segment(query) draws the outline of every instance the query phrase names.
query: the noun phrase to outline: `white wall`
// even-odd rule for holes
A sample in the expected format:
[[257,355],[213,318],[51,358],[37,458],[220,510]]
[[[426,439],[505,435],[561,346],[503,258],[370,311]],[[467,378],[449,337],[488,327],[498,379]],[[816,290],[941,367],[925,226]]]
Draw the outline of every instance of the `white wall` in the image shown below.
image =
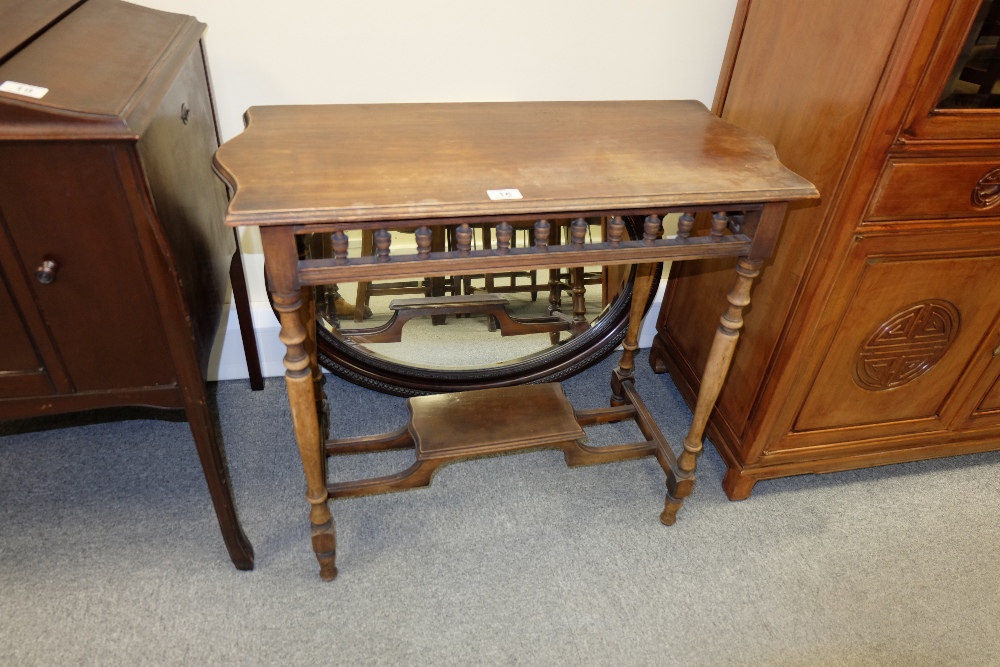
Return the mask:
[[[249,0],[131,0],[137,4],[194,16],[209,26],[206,41],[223,140],[241,132],[243,111],[251,105],[329,103],[644,99],[698,99],[710,106],[737,0],[507,0],[499,3],[480,0],[295,0],[268,2]],[[241,236],[250,275],[259,340],[267,374],[281,374],[281,350],[270,346],[276,340],[263,286],[259,240],[252,230]],[[219,379],[246,376],[234,315],[216,352]],[[642,334],[645,345],[651,340],[651,316]]]

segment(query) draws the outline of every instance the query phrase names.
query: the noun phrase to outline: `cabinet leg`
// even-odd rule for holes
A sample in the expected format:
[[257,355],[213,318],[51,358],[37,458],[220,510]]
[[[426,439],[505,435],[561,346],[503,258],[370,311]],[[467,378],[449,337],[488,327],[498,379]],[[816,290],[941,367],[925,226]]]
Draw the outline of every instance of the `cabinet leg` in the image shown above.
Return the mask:
[[237,230],[233,229],[237,239],[237,248],[230,263],[230,281],[233,293],[233,299],[236,310],[247,364],[251,390],[258,391],[264,389],[264,381],[262,373],[258,348],[252,318],[245,272],[241,251],[239,247]]
[[746,500],[751,494],[754,487],[758,480],[743,474],[741,470],[737,468],[729,467],[722,481],[722,486],[728,498],[732,501]]
[[650,365],[653,371],[658,374],[666,373],[669,370],[664,361],[665,351],[664,346],[658,333],[654,338],[650,351],[648,359]]
[[236,568],[242,570],[252,570],[254,565],[254,555],[252,546],[240,526],[235,508],[228,471],[220,446],[219,435],[210,413],[205,392],[203,387],[188,387],[184,389],[185,411],[189,423],[215,511],[228,552]]
[[[666,507],[671,508],[677,505],[669,516],[675,516],[684,499],[694,488],[694,474],[697,458],[701,451],[704,431],[729,369],[743,323],[742,316],[743,310],[750,302],[750,292],[754,278],[759,274],[762,261],[740,258],[736,267],[737,276],[732,289],[727,296],[729,306],[722,316],[714,337],[698,394],[691,426],[684,440],[684,450],[678,458],[678,466],[682,472],[691,474],[690,483],[668,491]],[[665,507],[664,516],[669,514]]]

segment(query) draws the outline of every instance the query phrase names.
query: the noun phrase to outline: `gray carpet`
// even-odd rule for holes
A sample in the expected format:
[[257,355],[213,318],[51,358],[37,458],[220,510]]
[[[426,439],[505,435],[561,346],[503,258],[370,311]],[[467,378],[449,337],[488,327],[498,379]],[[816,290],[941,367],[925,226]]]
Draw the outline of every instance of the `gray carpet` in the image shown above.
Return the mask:
[[[244,381],[216,384],[218,406],[241,519],[258,555],[255,572],[237,572],[228,561],[185,421],[148,419],[150,412],[125,411],[0,425],[0,665],[852,665],[1000,665],[1000,552],[1000,455],[992,453],[844,473],[761,482],[746,502],[729,503],[719,485],[725,468],[710,446],[700,460],[698,487],[670,529],[656,521],[663,499],[663,474],[652,459],[570,470],[554,450],[459,463],[441,469],[429,489],[331,503],[338,527],[340,577],[330,585],[320,581],[309,543],[303,477],[291,433],[283,381],[269,378],[265,392],[252,393]],[[334,425],[342,436],[398,427],[406,419],[402,399],[376,394],[330,379]],[[639,386],[669,436],[678,443],[689,414],[667,376],[654,376],[640,358]],[[609,361],[565,383],[577,407],[605,405]],[[332,459],[337,477],[397,470],[412,453]],[[619,425],[593,430],[596,444],[622,436]]]

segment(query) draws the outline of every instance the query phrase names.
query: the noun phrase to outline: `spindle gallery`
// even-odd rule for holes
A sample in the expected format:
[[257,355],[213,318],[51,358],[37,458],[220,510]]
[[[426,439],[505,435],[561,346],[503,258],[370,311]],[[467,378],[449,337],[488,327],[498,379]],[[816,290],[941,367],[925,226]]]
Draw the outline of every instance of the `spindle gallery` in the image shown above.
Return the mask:
[[[217,151],[216,167],[234,189],[226,223],[260,227],[272,299],[280,317],[292,421],[306,476],[313,544],[323,580],[336,577],[334,526],[328,500],[428,485],[436,468],[457,459],[544,447],[560,449],[571,467],[654,455],[666,475],[666,493],[659,520],[670,526],[692,488],[705,425],[729,368],[754,278],[777,240],[788,202],[817,197],[814,186],[781,166],[766,140],[718,120],[698,102],[576,102],[539,103],[260,107],[247,111],[247,130]],[[408,398],[409,421],[390,433],[358,438],[331,438],[317,355],[312,287],[341,282],[414,277],[432,278],[536,269],[582,271],[585,266],[636,264],[629,321],[619,364],[610,378],[609,407],[576,411],[557,382]],[[634,360],[642,318],[657,262],[714,257],[738,258],[734,283],[716,330],[704,332],[712,348],[690,428],[676,456],[634,386]],[[397,340],[407,319],[454,313],[486,314],[508,335],[526,330],[551,333],[587,325],[578,316],[583,280],[574,280],[574,314],[522,320],[507,316],[501,294],[477,294],[396,301],[391,321],[383,328],[340,332],[368,342]],[[402,448],[414,449],[413,464],[396,474],[329,484],[326,473],[329,456]],[[633,419],[644,440],[600,447],[586,445],[585,426]],[[308,235],[329,234],[333,257],[310,258],[301,251]],[[417,252],[394,254],[391,231],[413,232]],[[373,251],[350,256],[350,232],[372,242]],[[486,190],[518,186],[523,198],[492,200]],[[435,231],[446,227],[454,240],[450,249],[434,244]],[[664,237],[663,217],[679,215],[677,235]],[[531,242],[514,248],[512,230],[530,228]],[[473,249],[474,226],[496,246]],[[568,225],[568,243],[553,243],[552,234]],[[590,220],[600,223],[601,238],[589,238]],[[626,217],[640,233],[627,238]]]

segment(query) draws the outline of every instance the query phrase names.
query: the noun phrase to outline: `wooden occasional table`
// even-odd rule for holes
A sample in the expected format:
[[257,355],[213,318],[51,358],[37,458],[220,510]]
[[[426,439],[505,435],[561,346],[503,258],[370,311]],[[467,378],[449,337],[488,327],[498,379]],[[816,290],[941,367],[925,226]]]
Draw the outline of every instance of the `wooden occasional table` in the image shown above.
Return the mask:
[[[323,580],[336,577],[334,526],[327,500],[427,485],[435,468],[448,461],[491,453],[541,447],[561,447],[570,466],[655,455],[667,476],[667,494],[661,522],[672,524],[684,498],[691,493],[705,425],[727,373],[754,278],[777,240],[788,202],[817,197],[815,187],[781,165],[767,140],[723,122],[695,101],[642,101],[632,102],[488,103],[253,107],[246,114],[247,130],[218,149],[214,164],[235,191],[225,223],[260,226],[271,294],[279,315],[293,425],[306,476],[313,544]],[[330,439],[322,377],[317,360],[312,286],[330,283],[499,272],[504,270],[637,263],[631,317],[619,366],[611,377],[611,408],[573,410],[558,383],[409,398],[410,423],[393,433],[362,438]],[[652,285],[652,268],[657,261],[738,256],[735,282],[711,346],[691,427],[678,457],[663,437],[634,387],[633,362],[644,305]],[[326,481],[329,455],[414,447],[416,459],[410,468],[395,475],[336,484]],[[634,418],[646,441],[603,447],[587,447],[582,426]],[[376,255],[349,258],[347,230],[373,230]],[[303,258],[304,235],[330,233],[334,256],[328,259]],[[389,229],[414,229],[417,252],[392,254]],[[550,219],[573,218],[570,244],[549,246]],[[535,221],[533,246],[511,248],[512,222]],[[431,250],[432,228],[455,225],[456,250]],[[493,249],[471,249],[472,224],[492,226],[497,239]],[[607,218],[608,240],[587,243],[585,218]],[[681,212],[676,238],[662,238],[661,215]],[[625,238],[623,216],[641,216],[643,238]]]

